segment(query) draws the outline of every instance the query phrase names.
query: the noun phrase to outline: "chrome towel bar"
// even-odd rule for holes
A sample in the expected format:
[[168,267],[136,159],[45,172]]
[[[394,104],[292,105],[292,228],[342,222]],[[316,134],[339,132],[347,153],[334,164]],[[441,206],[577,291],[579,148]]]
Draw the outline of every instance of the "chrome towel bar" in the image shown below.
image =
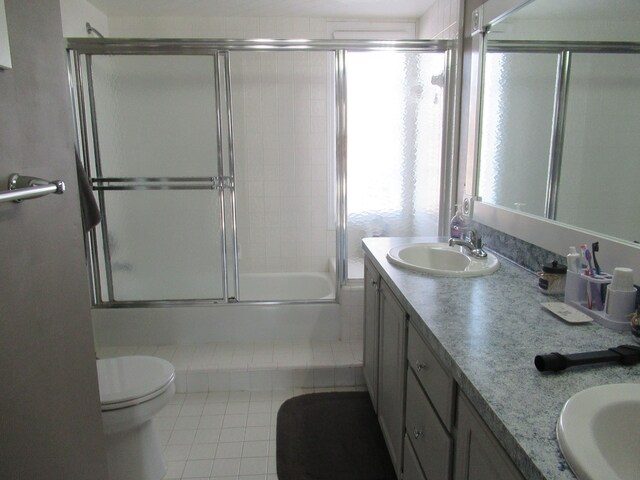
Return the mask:
[[36,177],[24,176],[14,173],[9,176],[8,185],[8,191],[0,192],[0,203],[11,201],[18,203],[24,199],[35,198],[47,195],[51,193],[60,194],[64,193],[65,189],[65,184],[62,180],[49,181]]

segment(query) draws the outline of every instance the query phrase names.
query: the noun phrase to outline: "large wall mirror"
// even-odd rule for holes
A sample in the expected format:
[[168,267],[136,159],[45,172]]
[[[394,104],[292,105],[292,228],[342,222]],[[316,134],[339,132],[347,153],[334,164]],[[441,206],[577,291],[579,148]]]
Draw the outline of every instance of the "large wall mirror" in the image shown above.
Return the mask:
[[[640,0],[537,0],[523,1],[491,0],[486,4],[484,20],[480,18],[482,62],[479,105],[477,157],[475,193],[484,204],[495,206],[528,216],[540,217],[621,240],[625,243],[640,242]],[[488,6],[500,4],[504,14],[487,18]]]

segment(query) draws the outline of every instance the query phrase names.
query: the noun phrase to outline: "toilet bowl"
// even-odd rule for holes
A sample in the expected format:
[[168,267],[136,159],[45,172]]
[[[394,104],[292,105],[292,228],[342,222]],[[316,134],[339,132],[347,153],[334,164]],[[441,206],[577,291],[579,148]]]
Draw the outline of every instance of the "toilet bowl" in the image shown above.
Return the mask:
[[110,480],[160,480],[167,471],[162,455],[162,449],[153,418],[169,401],[175,392],[175,371],[171,363],[159,358],[144,356],[125,356],[97,360],[97,366],[102,414],[103,427],[106,441],[106,449]]

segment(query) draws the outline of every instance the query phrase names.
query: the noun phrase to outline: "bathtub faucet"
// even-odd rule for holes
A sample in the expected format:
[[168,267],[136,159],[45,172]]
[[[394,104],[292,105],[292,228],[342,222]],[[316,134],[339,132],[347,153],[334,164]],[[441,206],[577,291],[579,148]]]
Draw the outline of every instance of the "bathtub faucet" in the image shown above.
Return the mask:
[[470,252],[471,256],[482,259],[487,258],[487,253],[482,248],[482,241],[475,228],[467,227],[462,229],[462,238],[449,238],[449,246],[453,246],[456,245],[464,247]]

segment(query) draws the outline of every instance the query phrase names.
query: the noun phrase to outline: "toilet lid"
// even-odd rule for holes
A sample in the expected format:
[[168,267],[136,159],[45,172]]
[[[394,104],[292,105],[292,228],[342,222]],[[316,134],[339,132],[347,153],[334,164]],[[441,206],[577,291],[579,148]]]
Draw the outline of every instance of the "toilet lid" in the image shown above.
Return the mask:
[[159,358],[144,356],[124,356],[97,360],[97,368],[101,403],[103,407],[107,405],[112,407],[116,404],[132,404],[134,400],[141,399],[148,400],[156,396],[166,389],[174,379],[175,373],[173,365],[167,361]]

